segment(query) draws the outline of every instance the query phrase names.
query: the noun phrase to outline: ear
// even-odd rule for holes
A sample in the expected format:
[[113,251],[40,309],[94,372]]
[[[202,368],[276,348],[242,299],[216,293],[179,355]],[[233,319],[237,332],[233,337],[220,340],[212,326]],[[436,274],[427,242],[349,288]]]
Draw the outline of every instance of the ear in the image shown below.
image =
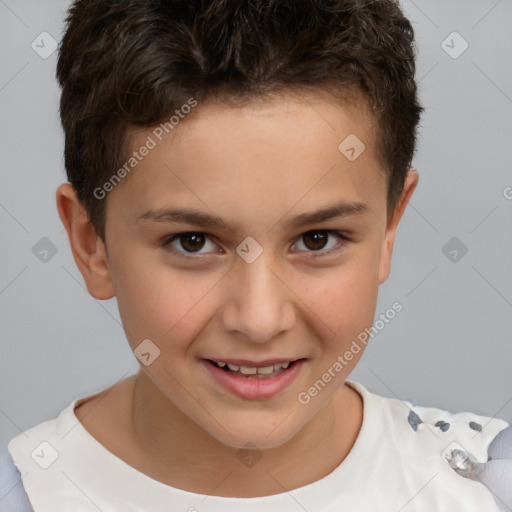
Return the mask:
[[62,222],[66,230],[74,259],[84,279],[89,292],[95,299],[104,300],[112,298],[115,294],[109,271],[105,245],[90,222],[88,216],[71,184],[65,183],[58,187],[56,194],[57,209]]
[[385,236],[381,250],[381,254],[379,268],[379,285],[385,281],[389,275],[391,266],[391,261],[395,238],[397,228],[400,220],[418,183],[419,177],[416,169],[410,168],[407,173],[401,197],[387,226]]

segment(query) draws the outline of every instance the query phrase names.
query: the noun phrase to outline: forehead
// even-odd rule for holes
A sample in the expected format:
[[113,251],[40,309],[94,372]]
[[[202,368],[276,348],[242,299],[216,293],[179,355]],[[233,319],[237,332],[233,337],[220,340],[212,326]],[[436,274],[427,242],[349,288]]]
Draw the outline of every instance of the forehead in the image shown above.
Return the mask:
[[220,101],[198,104],[190,114],[182,116],[168,133],[157,126],[132,130],[127,140],[131,156],[151,140],[154,146],[137,164],[136,169],[111,193],[114,197],[124,191],[130,195],[130,208],[140,213],[147,207],[167,207],[170,201],[207,206],[220,210],[228,204],[242,208],[289,208],[300,201],[311,207],[321,198],[327,201],[334,200],[341,195],[352,201],[362,201],[373,194],[373,203],[379,194],[384,196],[385,172],[376,153],[375,140],[375,119],[363,101],[341,103],[322,95],[305,93],[277,96],[236,106]]

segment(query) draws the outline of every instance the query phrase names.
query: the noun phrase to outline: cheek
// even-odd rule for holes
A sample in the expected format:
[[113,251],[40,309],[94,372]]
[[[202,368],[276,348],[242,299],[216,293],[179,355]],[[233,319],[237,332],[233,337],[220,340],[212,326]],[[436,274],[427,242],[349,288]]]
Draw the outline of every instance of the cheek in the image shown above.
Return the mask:
[[[128,256],[115,255],[111,269],[121,318],[132,350],[145,338],[153,340],[162,349],[172,343],[173,352],[179,351],[180,340],[190,340],[196,338],[214,313],[215,305],[222,301],[223,285],[220,273],[179,270],[165,263],[165,259],[132,246],[130,252],[124,252]],[[378,283],[377,277],[378,255],[374,245],[361,244],[339,265],[303,276],[292,287],[299,298],[306,306],[305,315],[313,313],[310,320],[317,325],[319,335],[327,340],[332,339],[333,345],[346,344],[364,328],[372,324],[377,299]],[[296,307],[300,310],[303,306],[297,302]],[[296,301],[292,293],[290,301]]]
[[340,266],[330,269],[320,278],[315,278],[304,291],[304,301],[308,306],[329,329],[330,333],[345,340],[373,322],[378,292],[378,276],[375,258],[364,257],[358,258],[353,257]]
[[191,272],[177,270],[160,262],[149,265],[141,264],[144,260],[144,255],[131,254],[130,258],[124,258],[116,267],[115,291],[121,318],[133,350],[144,339],[149,338],[162,348],[172,343],[174,348],[178,347],[180,339],[192,339],[201,328],[200,317],[206,314],[204,308],[215,295],[215,286],[219,279],[218,275],[214,276],[203,273]]

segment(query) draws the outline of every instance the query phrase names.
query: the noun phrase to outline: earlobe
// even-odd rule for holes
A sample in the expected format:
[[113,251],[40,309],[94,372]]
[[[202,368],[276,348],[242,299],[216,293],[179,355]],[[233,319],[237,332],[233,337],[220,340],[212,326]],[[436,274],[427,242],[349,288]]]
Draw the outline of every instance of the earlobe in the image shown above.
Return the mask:
[[403,189],[400,200],[395,210],[392,218],[389,222],[386,228],[386,232],[382,247],[379,268],[378,285],[382,284],[387,278],[390,272],[392,255],[397,228],[413,193],[418,183],[419,179],[416,169],[410,168],[407,173]]
[[62,222],[67,232],[70,245],[74,259],[83,277],[89,293],[96,299],[103,300],[112,298],[115,294],[111,278],[104,244],[89,221],[87,214],[79,200],[71,184],[65,183],[58,187],[56,194],[57,209]]

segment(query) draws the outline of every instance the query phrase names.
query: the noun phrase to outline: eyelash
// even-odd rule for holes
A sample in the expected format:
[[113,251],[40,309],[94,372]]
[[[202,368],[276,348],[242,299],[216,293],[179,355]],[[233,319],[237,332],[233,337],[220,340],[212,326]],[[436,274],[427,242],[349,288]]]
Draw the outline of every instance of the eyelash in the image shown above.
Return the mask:
[[[305,251],[310,253],[309,257],[316,258],[326,256],[345,248],[346,242],[351,240],[341,231],[336,230],[316,229],[318,230],[310,230],[300,235],[298,239],[299,240],[305,235],[309,233],[325,233],[337,236],[341,241],[332,248],[324,251],[323,250],[313,251]],[[162,245],[165,249],[171,252],[178,257],[190,260],[193,259],[199,259],[207,256],[210,254],[186,253],[178,250],[170,245],[173,241],[180,238],[181,236],[193,234],[204,235],[208,238],[211,236],[206,233],[193,231],[189,231],[183,232],[165,238]]]

